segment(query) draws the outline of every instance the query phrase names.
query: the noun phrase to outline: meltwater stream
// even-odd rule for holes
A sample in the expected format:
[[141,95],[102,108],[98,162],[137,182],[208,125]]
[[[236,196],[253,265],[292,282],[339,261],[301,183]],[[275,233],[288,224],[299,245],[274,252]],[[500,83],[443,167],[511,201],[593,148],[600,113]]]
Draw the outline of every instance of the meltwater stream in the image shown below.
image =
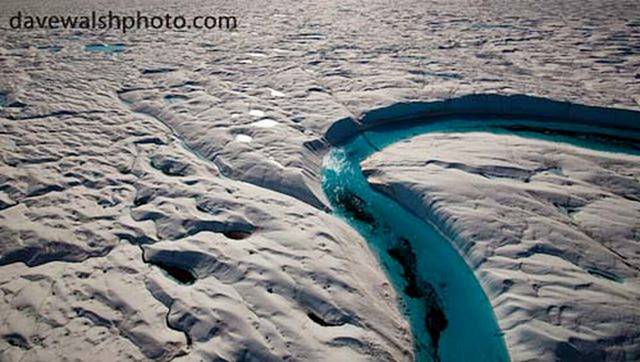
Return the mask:
[[323,167],[323,188],[336,213],[348,221],[369,243],[401,298],[401,305],[411,325],[415,343],[416,361],[509,361],[509,355],[491,305],[473,272],[459,253],[448,235],[439,230],[436,221],[420,219],[388,197],[372,189],[360,169],[360,162],[372,154],[393,143],[421,134],[432,132],[457,132],[480,131],[511,134],[572,144],[598,150],[620,152],[639,152],[635,143],[605,129],[573,124],[545,122],[543,130],[539,121],[488,119],[480,120],[454,119],[432,123],[383,126],[360,134],[344,145],[334,149],[325,157]]

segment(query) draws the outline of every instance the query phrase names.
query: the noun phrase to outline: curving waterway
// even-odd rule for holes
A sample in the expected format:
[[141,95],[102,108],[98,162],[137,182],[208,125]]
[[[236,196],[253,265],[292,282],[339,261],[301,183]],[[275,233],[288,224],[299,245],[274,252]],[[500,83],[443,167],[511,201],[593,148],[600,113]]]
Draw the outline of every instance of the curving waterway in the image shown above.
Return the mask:
[[510,361],[510,357],[490,303],[474,274],[452,242],[456,235],[449,235],[436,219],[420,219],[390,198],[372,189],[360,169],[360,162],[372,154],[396,142],[429,132],[445,132],[452,133],[476,131],[516,135],[565,143],[602,151],[640,154],[639,133],[569,123],[521,119],[482,118],[452,118],[418,122],[400,123],[375,127],[357,134],[345,143],[332,149],[325,157],[323,165],[323,189],[335,213],[346,220],[366,239],[378,258],[399,295],[401,307],[410,323],[414,337],[416,361]]

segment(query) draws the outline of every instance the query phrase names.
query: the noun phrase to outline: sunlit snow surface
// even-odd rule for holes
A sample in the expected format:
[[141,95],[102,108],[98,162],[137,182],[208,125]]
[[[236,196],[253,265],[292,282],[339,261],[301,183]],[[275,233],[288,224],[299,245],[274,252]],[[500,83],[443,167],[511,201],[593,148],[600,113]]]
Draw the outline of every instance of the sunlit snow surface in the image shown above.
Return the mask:
[[[491,299],[513,355],[544,359],[583,360],[591,355],[603,360],[615,349],[619,360],[634,360],[638,358],[637,321],[640,310],[636,302],[640,297],[640,284],[638,276],[638,229],[640,217],[640,168],[640,156],[617,152],[605,152],[545,141],[476,132],[465,134],[437,134],[423,136],[392,146],[363,163],[363,169],[376,190],[391,196],[415,214],[438,219],[443,227],[459,235],[455,245],[465,252],[469,264],[477,269]],[[555,350],[536,356],[532,353],[549,335],[559,340]],[[526,341],[518,336],[530,335]]]
[[258,121],[251,124],[251,126],[258,128],[269,128],[277,126],[279,124],[277,121],[269,119],[265,119]]
[[250,136],[242,134],[238,134],[240,135],[236,135],[235,140],[238,142],[244,143],[248,143],[252,142],[253,138]]
[[[216,360],[403,360],[413,358],[413,338],[394,291],[364,239],[348,225],[330,213],[319,182],[322,159],[329,147],[321,140],[332,123],[378,107],[413,100],[429,101],[473,93],[528,94],[598,106],[636,108],[640,93],[637,70],[640,9],[635,1],[509,1],[374,2],[350,1],[194,1],[179,5],[153,0],[127,2],[9,0],[0,2],[0,93],[7,98],[0,111],[0,360]],[[496,275],[510,275],[514,264],[479,264],[476,273],[494,308],[512,359],[550,359],[577,351],[619,360],[637,357],[639,334],[617,332],[639,320],[632,303],[616,304],[635,295],[628,291],[637,278],[637,193],[626,192],[613,206],[594,203],[587,237],[630,241],[614,251],[626,258],[627,270],[600,266],[589,274],[595,279],[571,285],[570,293],[537,281],[501,294],[502,286],[490,284],[482,265]],[[236,31],[132,31],[124,35],[116,31],[15,31],[7,28],[8,18],[18,11],[43,14],[89,14],[92,10],[195,15],[235,14],[240,24]],[[595,162],[585,158],[593,195],[637,189],[637,166],[589,168]],[[517,162],[508,149],[480,152],[473,137],[456,146],[514,166]],[[491,195],[452,196],[444,190],[457,184],[436,178],[450,204],[465,210]],[[555,258],[544,247],[531,250],[536,270],[548,270],[554,283],[566,276],[554,275]],[[576,265],[604,253],[580,254],[592,244],[569,222],[579,244],[571,247]],[[464,225],[495,226],[496,220],[476,220],[470,211]],[[552,147],[547,151],[563,162],[573,163],[574,157]],[[123,51],[92,51],[91,45],[125,45]],[[265,117],[279,123],[268,129],[250,126]],[[596,222],[614,211],[624,213],[625,218]],[[520,300],[537,308],[512,307],[506,300]],[[525,281],[536,274],[525,268],[516,273]],[[491,259],[491,248],[471,260]],[[545,219],[547,208],[526,215]],[[550,168],[545,177],[558,177],[559,169]],[[535,240],[540,233],[531,229],[524,235]],[[251,137],[251,142],[236,142],[237,135]]]

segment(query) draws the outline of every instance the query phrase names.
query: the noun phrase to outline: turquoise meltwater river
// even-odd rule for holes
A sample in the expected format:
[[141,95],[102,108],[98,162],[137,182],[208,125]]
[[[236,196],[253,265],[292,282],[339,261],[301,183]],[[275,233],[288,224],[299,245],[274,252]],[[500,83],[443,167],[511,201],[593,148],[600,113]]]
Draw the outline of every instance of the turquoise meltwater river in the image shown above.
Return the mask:
[[420,219],[393,200],[371,188],[360,168],[360,162],[372,154],[391,144],[414,136],[431,132],[460,132],[477,131],[510,134],[572,144],[583,147],[611,152],[639,153],[637,145],[616,133],[604,129],[572,124],[519,120],[483,119],[450,119],[425,124],[419,123],[378,127],[361,133],[342,146],[333,149],[325,156],[323,168],[323,189],[337,215],[343,218],[365,238],[378,258],[399,295],[401,308],[409,321],[414,335],[416,361],[510,361],[509,354],[491,305],[476,277],[452,242],[454,236],[442,231],[437,221]]

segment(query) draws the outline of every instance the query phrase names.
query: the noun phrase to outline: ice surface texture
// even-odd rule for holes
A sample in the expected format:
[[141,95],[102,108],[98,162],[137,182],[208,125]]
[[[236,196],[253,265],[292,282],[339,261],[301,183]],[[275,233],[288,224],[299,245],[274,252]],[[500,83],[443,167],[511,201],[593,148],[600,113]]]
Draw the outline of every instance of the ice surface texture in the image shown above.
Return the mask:
[[476,272],[491,300],[514,360],[637,360],[640,356],[640,335],[637,327],[640,316],[640,245],[640,152],[635,155],[597,151],[560,143],[510,135],[498,135],[485,132],[453,133],[435,132],[393,145],[363,162],[363,171],[374,188],[394,199],[419,217],[434,220],[455,239],[456,245]]
[[[0,348],[2,360],[79,359],[107,360],[236,359],[313,359],[368,360],[412,358],[412,336],[395,302],[395,294],[361,237],[327,213],[319,181],[322,157],[329,147],[323,136],[334,122],[348,117],[357,120],[363,111],[401,102],[440,100],[475,93],[526,94],[591,105],[637,109],[638,21],[640,14],[636,1],[543,1],[425,2],[287,1],[213,3],[201,0],[177,7],[163,1],[148,0],[129,5],[116,2],[122,12],[206,14],[210,12],[237,14],[240,27],[234,32],[139,31],[122,35],[116,32],[29,31],[0,30],[0,90],[7,98],[0,110],[0,294]],[[103,1],[69,1],[9,0],[0,2],[0,21],[3,25],[19,8],[40,13],[75,14],[107,7]],[[178,283],[159,266],[169,258],[197,278],[192,285]],[[86,44],[124,44],[123,52],[111,53],[85,51]],[[273,127],[255,127],[262,118],[254,110],[279,123]],[[251,142],[235,142],[238,135],[250,136]]]
[[[551,107],[559,103],[525,97],[476,96],[470,99],[485,99],[473,108],[469,97],[448,102],[406,104],[373,111],[347,128],[336,125],[341,130],[351,129],[358,136],[343,147],[350,158],[365,158],[372,152],[383,150],[363,162],[364,172],[373,186],[422,219],[434,223],[449,237],[456,241],[455,245],[478,275],[498,311],[508,309],[499,317],[515,359],[531,359],[542,354],[544,359],[583,359],[593,355],[597,359],[636,360],[640,346],[634,324],[640,312],[633,302],[638,298],[638,264],[629,260],[637,253],[639,192],[638,169],[640,162],[638,127],[640,113],[588,108],[567,104],[557,109],[583,110],[587,113],[564,120],[559,118],[529,119],[487,117],[487,110],[499,114],[493,101],[499,101],[505,115],[525,114],[548,103]],[[372,207],[358,206],[361,213],[386,215],[390,225],[399,224],[393,218],[410,220],[398,211],[383,211],[392,207],[388,202],[378,202],[365,191],[357,194],[364,199],[360,203]],[[574,219],[583,205],[608,203],[609,207],[590,211],[589,228],[598,228],[598,213],[606,214],[613,229],[601,228],[597,237]],[[427,232],[410,232],[412,225],[401,225],[393,231],[414,241],[414,251],[436,242],[437,236],[420,237]],[[475,117],[433,118],[434,110],[456,110],[448,104],[463,104],[460,111]],[[575,280],[565,281],[563,265],[554,258],[579,266]],[[553,326],[544,325],[558,308],[577,311],[576,315],[552,321]],[[384,241],[379,241],[381,231],[365,231],[385,260]],[[342,186],[331,180],[328,186],[359,190],[364,188],[348,180]],[[537,289],[542,285],[557,289],[555,293],[538,299]],[[542,258],[543,271],[527,267],[536,258]],[[431,132],[435,136],[422,136],[384,148],[407,137]],[[615,264],[631,274],[629,280],[617,274]],[[514,268],[527,277],[514,280],[509,278]],[[616,128],[596,130],[590,125],[608,124]],[[341,161],[337,167],[332,161],[327,163],[328,170],[344,168]],[[622,319],[612,327],[600,326],[605,321],[613,321]],[[581,151],[587,155],[587,161],[577,158]],[[605,285],[591,286],[594,278]],[[480,311],[469,306],[469,315]],[[473,160],[486,157],[479,166]],[[549,211],[562,213],[558,219]],[[542,139],[536,143],[525,137]],[[492,271],[492,261],[500,265]],[[528,293],[527,288],[535,290],[535,295]],[[448,287],[437,292],[447,294]],[[532,107],[527,111],[526,99]]]
[[348,144],[329,153],[325,158],[323,176],[323,187],[337,214],[350,222],[367,240],[371,248],[376,254],[401,298],[399,302],[411,324],[415,347],[416,358],[421,361],[464,361],[468,360],[494,362],[509,360],[508,353],[490,303],[474,274],[446,235],[438,231],[435,225],[410,213],[400,205],[371,188],[360,170],[360,161],[369,154],[376,151],[362,135]]

